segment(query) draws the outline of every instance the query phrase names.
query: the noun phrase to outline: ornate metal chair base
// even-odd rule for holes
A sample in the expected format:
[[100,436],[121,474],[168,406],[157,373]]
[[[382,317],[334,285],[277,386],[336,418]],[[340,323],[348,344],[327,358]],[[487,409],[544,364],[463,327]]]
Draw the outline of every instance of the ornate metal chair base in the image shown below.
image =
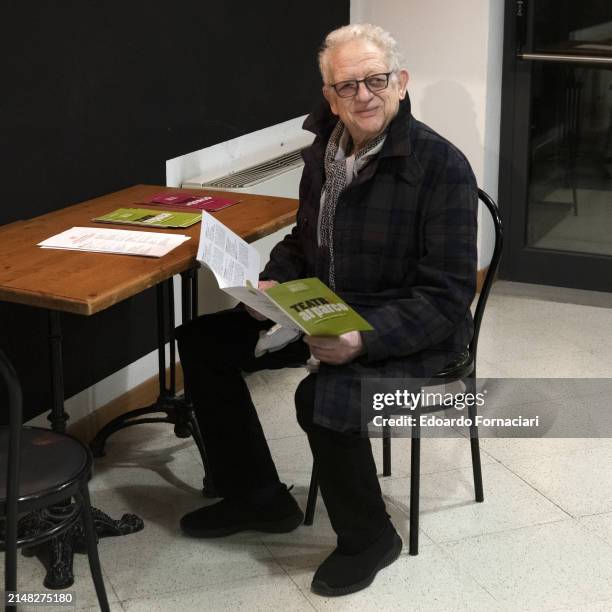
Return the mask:
[[[75,552],[83,552],[87,550],[83,525],[79,517],[81,504],[77,502],[71,503],[45,508],[29,513],[20,519],[18,525],[18,536],[20,540],[38,540],[46,534],[52,534],[66,528],[60,535],[50,538],[47,542],[31,547],[31,551],[44,557],[47,572],[43,585],[49,589],[66,589],[74,584],[73,557]],[[99,509],[91,507],[92,517],[97,538],[126,535],[140,531],[144,528],[144,522],[137,515],[125,513],[118,521],[113,519]],[[3,536],[4,525],[0,523],[0,536]]]

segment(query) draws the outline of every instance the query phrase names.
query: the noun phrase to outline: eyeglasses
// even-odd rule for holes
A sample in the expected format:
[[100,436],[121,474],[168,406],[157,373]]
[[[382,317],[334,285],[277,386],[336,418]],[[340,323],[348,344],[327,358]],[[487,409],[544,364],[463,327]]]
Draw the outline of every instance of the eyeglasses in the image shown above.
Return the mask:
[[333,88],[338,96],[342,98],[349,98],[355,96],[358,92],[360,83],[364,83],[365,87],[371,92],[377,92],[386,89],[388,85],[391,72],[383,73],[369,75],[363,79],[357,80],[358,79],[342,81],[334,84],[328,85]]

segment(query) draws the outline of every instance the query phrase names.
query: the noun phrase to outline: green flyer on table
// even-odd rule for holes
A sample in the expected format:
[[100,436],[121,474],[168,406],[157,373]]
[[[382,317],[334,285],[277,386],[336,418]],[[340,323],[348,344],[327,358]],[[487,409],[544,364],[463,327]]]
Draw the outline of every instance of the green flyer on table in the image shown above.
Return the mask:
[[187,212],[165,211],[137,208],[121,208],[92,220],[103,223],[134,225],[147,227],[168,228],[184,228],[189,227],[201,221],[201,212]]

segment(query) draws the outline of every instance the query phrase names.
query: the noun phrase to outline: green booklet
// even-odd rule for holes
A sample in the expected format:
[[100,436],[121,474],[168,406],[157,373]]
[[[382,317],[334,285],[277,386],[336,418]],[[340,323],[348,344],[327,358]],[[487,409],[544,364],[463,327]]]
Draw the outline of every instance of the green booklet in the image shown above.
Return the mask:
[[121,208],[92,220],[96,222],[116,224],[122,224],[161,228],[184,228],[189,227],[201,221],[201,212],[188,212],[166,211],[136,208]]
[[309,335],[322,336],[339,336],[350,331],[365,331],[373,329],[370,324],[348,305],[328,287],[317,278],[305,278],[286,282],[263,291],[250,287],[225,287],[224,291],[281,325],[298,329]]
[[308,278],[289,281],[262,291],[256,288],[260,267],[260,258],[257,250],[207,212],[203,212],[197,260],[213,272],[220,289],[284,327],[300,330],[309,335],[338,336],[350,331],[366,331],[374,328],[318,278]]

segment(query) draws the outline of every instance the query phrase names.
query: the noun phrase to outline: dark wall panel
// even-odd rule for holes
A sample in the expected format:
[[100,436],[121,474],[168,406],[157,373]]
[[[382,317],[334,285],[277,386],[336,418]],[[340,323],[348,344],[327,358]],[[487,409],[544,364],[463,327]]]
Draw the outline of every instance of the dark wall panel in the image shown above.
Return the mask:
[[[60,2],[11,3],[3,11],[3,35],[0,42],[3,69],[0,114],[2,197],[0,224],[31,217],[137,183],[165,183],[165,160],[307,113],[320,97],[320,83],[315,54],[326,32],[349,21],[349,0],[330,2],[316,0],[296,5],[277,0],[264,2],[148,1],[64,0]],[[67,396],[76,392],[154,349],[153,296],[146,294],[92,318],[63,317],[67,348],[66,379]],[[0,304],[0,315],[5,323],[0,344],[8,351],[26,385],[26,408],[29,415],[44,411],[49,396],[44,316],[32,309]],[[95,347],[84,361],[70,356],[81,347]]]

